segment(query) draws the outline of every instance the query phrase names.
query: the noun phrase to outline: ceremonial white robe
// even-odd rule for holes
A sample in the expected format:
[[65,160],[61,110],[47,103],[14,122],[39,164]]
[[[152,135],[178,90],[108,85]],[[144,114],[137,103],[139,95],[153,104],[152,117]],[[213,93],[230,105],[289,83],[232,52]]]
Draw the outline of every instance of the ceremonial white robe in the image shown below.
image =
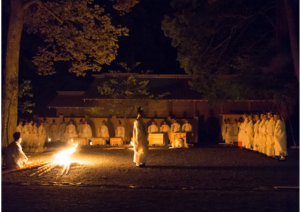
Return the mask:
[[46,138],[48,141],[48,137],[52,136],[50,134],[50,127],[48,123],[46,122],[44,122],[44,125],[43,125],[45,129],[46,133]]
[[267,156],[273,156],[275,152],[274,151],[274,134],[275,122],[273,118],[273,116],[268,122],[267,129],[267,133],[266,148],[266,152]]
[[50,134],[51,142],[56,142],[58,139],[58,126],[56,124],[52,124],[50,128],[51,136]]
[[150,125],[148,128],[148,134],[156,132],[158,132],[158,127],[155,125]]
[[110,136],[109,135],[108,127],[106,125],[102,125],[99,129],[98,127],[97,137],[100,137],[106,140],[109,140]]
[[125,128],[122,126],[121,126],[117,127],[117,129],[115,131],[116,137],[121,138],[122,138],[122,141],[126,140],[125,139]]
[[259,142],[260,144],[259,137],[259,126],[261,122],[261,120],[258,120],[254,125],[254,133],[253,146],[253,150],[255,151],[259,151]]
[[247,135],[246,137],[246,131],[247,125],[249,121],[247,117],[241,125],[241,129],[242,133],[241,134],[241,138],[242,146],[245,147],[246,145],[246,141],[247,143],[246,139]]
[[251,149],[252,144],[253,146],[254,131],[253,126],[253,122],[252,120],[248,122],[245,129],[245,143],[244,147],[248,149]]
[[145,164],[147,161],[148,150],[147,139],[147,129],[145,124],[142,119],[140,117],[135,120],[133,130],[133,135],[134,153],[134,160],[133,160],[137,165],[141,164]]
[[30,136],[31,137],[29,125],[24,125],[24,132],[22,140],[22,145],[27,147],[28,146],[30,145],[30,138],[31,140]]
[[242,131],[243,133],[242,126],[242,122],[239,127],[238,125],[239,130],[238,133],[238,139],[239,145],[241,143],[242,139]]
[[276,123],[274,131],[274,145],[275,155],[278,156],[282,155],[285,156],[287,155],[287,145],[286,134],[285,125],[283,120],[277,120]]
[[180,124],[176,123],[173,123],[171,126],[171,132],[174,133],[176,132],[180,132]]
[[232,130],[233,128],[232,135],[234,136],[238,136],[239,132],[239,128],[237,124],[235,123],[233,124],[232,125]]
[[16,129],[16,132],[19,132],[22,139],[23,139],[24,129],[24,127],[22,125],[18,125]]
[[66,130],[64,134],[64,136],[67,142],[70,143],[73,138],[77,137],[77,135],[75,125],[71,124],[69,124],[66,128]]
[[22,167],[24,161],[25,163],[28,159],[22,150],[22,148],[20,144],[15,141],[11,143],[10,143],[5,150],[4,158],[3,162],[7,167],[8,168],[15,169],[13,168],[18,168]]
[[39,140],[38,132],[38,128],[35,126],[33,126],[32,134],[33,146],[36,146],[34,147],[38,146]]
[[82,125],[81,129],[82,133],[81,133],[80,137],[90,139],[92,136],[92,132],[91,128],[89,124],[85,124],[83,125]]
[[43,146],[46,140],[46,131],[44,127],[45,126],[40,125],[42,126],[39,126],[38,131],[38,141],[37,146]]
[[229,144],[230,142],[231,144],[231,136],[232,130],[233,132],[232,125],[230,124],[225,124],[225,131],[224,135],[225,143]]
[[162,125],[160,128],[160,132],[170,132],[170,127],[167,125]]
[[61,123],[59,127],[59,138],[61,142],[65,142],[65,138],[64,135],[66,128],[66,124],[65,123]]
[[259,138],[259,142],[260,140],[259,145],[260,147],[259,148],[261,153],[266,154],[266,148],[267,134],[267,130],[268,120],[262,120],[262,121],[259,127],[259,133],[260,131]]
[[192,125],[189,123],[185,123],[184,125],[183,123],[182,130],[184,132],[192,132]]
[[77,130],[79,137],[83,137],[80,135],[82,134],[83,124],[79,124],[77,128]]

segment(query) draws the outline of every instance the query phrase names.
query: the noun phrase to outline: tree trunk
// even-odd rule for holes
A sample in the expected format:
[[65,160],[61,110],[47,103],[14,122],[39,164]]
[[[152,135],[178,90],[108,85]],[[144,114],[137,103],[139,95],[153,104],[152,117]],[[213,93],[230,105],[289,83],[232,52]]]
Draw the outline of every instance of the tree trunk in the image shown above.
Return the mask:
[[297,38],[296,29],[295,29],[296,27],[293,15],[292,6],[290,0],[284,0],[284,2],[286,14],[288,25],[290,41],[291,50],[292,52],[292,56],[294,65],[294,69],[299,83],[299,50]]
[[16,129],[17,125],[18,99],[18,88],[19,66],[19,60],[20,44],[23,25],[23,17],[22,0],[10,0],[10,18],[8,32],[7,40],[6,59],[4,77],[4,90],[3,94],[2,117],[2,147],[5,147],[14,140],[12,136]]

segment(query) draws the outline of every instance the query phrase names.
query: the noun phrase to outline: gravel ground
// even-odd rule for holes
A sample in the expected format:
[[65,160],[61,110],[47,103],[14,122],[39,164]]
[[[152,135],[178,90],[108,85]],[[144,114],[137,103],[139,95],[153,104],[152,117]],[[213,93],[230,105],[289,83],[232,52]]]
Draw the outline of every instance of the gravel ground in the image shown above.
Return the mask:
[[[63,167],[59,167],[40,177],[36,176],[30,177],[29,175],[37,170],[31,170],[6,174],[2,174],[3,209],[21,210],[29,206],[34,211],[46,207],[50,210],[69,211],[69,207],[73,206],[77,209],[72,211],[98,211],[99,207],[104,211],[138,211],[235,211],[298,211],[299,190],[274,190],[274,186],[290,186],[299,187],[299,150],[289,150],[289,155],[283,163],[257,153],[232,147],[211,146],[207,147],[184,149],[150,148],[148,162],[144,168],[137,168],[133,162],[133,149],[122,149],[106,150],[102,148],[84,148],[72,155],[72,159],[80,163],[72,166],[69,175],[60,176]],[[33,154],[29,157],[30,161],[47,161],[53,159],[54,151],[45,153]],[[20,205],[12,206],[11,203],[19,198]],[[31,206],[31,202],[39,202],[38,206]],[[48,208],[51,201],[55,204]],[[134,205],[136,199],[140,204]],[[146,204],[148,208],[143,208]]]

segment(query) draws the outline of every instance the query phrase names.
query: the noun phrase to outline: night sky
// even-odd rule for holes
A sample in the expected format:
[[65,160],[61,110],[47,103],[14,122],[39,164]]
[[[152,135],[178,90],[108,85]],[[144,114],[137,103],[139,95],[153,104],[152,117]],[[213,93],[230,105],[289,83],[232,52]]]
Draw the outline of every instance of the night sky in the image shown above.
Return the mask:
[[[177,50],[171,46],[171,39],[165,37],[161,27],[161,22],[165,14],[171,14],[172,10],[169,0],[143,0],[135,6],[132,11],[124,16],[118,16],[115,11],[111,11],[112,17],[112,21],[129,28],[129,37],[120,37],[118,54],[116,60],[112,62],[110,66],[105,65],[100,73],[108,72],[108,70],[123,70],[117,63],[122,62],[133,64],[140,61],[142,63],[133,71],[138,72],[150,70],[155,74],[185,74],[184,70],[179,67],[179,63],[176,59]],[[56,90],[86,90],[93,80],[92,74],[98,74],[87,71],[86,77],[76,77],[76,75],[68,72],[68,65],[61,62],[55,65],[57,74],[50,76],[38,76],[36,66],[33,65],[32,58],[36,53],[39,46],[43,44],[43,39],[37,35],[30,35],[24,30],[22,35],[20,55],[20,65],[19,72],[20,76],[19,80],[32,80],[34,97],[32,100],[37,105],[33,109],[33,114],[25,114],[19,113],[19,117],[28,119],[33,117],[34,114],[41,116],[55,116],[55,110],[47,110],[47,105],[56,95]],[[2,52],[5,53],[8,22],[8,13],[9,9],[6,5],[4,0],[2,10]],[[2,54],[2,60],[5,61],[5,54]]]

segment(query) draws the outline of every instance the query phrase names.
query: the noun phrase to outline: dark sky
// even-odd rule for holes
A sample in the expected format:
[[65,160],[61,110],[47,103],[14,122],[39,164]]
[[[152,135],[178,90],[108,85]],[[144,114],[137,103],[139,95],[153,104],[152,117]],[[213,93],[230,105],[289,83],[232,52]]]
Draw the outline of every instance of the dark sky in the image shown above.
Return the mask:
[[[113,20],[129,28],[129,36],[120,38],[118,54],[116,60],[112,62],[110,66],[104,66],[101,72],[106,72],[109,70],[115,70],[121,68],[116,64],[120,62],[125,62],[132,65],[136,62],[142,62],[135,71],[150,70],[155,74],[184,74],[184,70],[179,67],[179,63],[176,60],[176,50],[171,45],[171,39],[165,37],[161,28],[161,22],[164,16],[171,13],[170,0],[141,0],[132,10],[132,11],[124,16],[120,17],[112,15]],[[49,76],[38,76],[36,68],[31,61],[36,52],[38,47],[42,42],[38,36],[32,35],[28,35],[25,30],[22,35],[20,57],[20,82],[24,79],[28,79],[32,81],[34,97],[33,101],[37,104],[33,110],[33,114],[44,115],[54,115],[52,110],[51,114],[44,114],[49,112],[46,108],[47,104],[56,96],[56,90],[86,90],[92,81],[91,74],[96,74],[88,71],[86,77],[76,77],[75,74],[68,73],[67,66],[62,63],[56,64],[57,75]],[[2,8],[2,60],[5,60],[6,39],[8,23],[8,13],[9,9],[6,5],[7,0],[4,0]],[[33,116],[19,113],[19,117],[30,118]]]

